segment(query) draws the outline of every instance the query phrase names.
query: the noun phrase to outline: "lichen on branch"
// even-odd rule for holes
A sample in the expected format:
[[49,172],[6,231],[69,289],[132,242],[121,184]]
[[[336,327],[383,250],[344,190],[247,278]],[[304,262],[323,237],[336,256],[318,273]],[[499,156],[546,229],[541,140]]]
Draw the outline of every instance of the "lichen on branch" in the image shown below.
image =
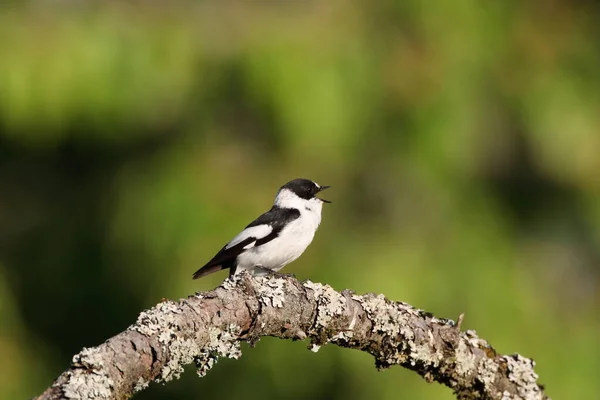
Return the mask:
[[316,352],[322,345],[331,344],[366,351],[374,356],[377,367],[381,369],[399,365],[415,371],[429,382],[439,382],[451,388],[459,399],[548,399],[537,379],[533,361],[519,355],[500,355],[473,331],[461,332],[460,323],[434,316],[405,303],[390,301],[382,295],[369,294],[357,295],[350,291],[338,292],[329,286],[309,281],[300,282],[291,276],[252,277],[245,272],[227,280],[213,291],[195,294],[177,302],[165,301],[141,313],[136,322],[126,330],[96,347],[84,349],[73,357],[72,365],[37,399],[105,399],[124,398],[148,387],[150,382],[167,382],[180,376],[185,365],[195,363],[199,376],[205,376],[221,357],[238,359],[241,355],[240,344],[244,340],[253,344],[263,336],[291,339],[310,340],[309,348]]

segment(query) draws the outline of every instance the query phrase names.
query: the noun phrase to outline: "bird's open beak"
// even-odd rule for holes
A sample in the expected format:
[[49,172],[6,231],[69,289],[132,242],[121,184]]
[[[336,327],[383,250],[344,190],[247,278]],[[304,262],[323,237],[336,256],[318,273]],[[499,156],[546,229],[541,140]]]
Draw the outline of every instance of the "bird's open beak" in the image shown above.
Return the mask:
[[[319,192],[320,192],[331,187],[332,186],[321,186],[319,190]],[[327,203],[331,203],[331,201],[327,200],[317,197],[317,198],[323,202]]]

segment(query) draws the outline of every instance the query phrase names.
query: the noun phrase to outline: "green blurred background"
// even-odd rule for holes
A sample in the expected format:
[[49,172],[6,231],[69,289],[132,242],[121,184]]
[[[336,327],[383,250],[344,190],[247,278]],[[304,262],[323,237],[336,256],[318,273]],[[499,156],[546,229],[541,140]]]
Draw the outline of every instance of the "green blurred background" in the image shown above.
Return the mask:
[[[278,186],[296,177],[306,177],[331,186],[319,233],[305,255],[283,271],[361,293],[376,292],[451,319],[465,312],[464,328],[476,330],[501,353],[518,353],[536,360],[540,380],[553,398],[587,399],[600,392],[600,34],[598,1],[565,1],[278,1],[248,2],[40,1],[6,1],[0,9],[0,399],[16,399],[38,395],[69,363],[72,355],[85,346],[95,346],[134,322],[138,313],[166,297],[175,299],[219,285],[225,273],[192,282],[190,275],[246,224],[270,206]],[[197,378],[191,367],[181,380],[148,388],[136,398],[303,399],[453,399],[450,390],[397,367],[378,373],[369,355],[326,345],[317,355],[306,350],[306,344],[265,338],[236,361],[222,359],[204,379]]]

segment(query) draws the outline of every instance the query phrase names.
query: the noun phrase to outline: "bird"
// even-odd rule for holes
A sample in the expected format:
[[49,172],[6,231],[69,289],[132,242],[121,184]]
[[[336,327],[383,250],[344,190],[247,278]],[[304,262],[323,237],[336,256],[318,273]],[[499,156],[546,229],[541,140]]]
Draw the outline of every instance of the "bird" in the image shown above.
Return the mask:
[[233,276],[241,271],[245,270],[254,276],[264,276],[271,273],[276,273],[288,264],[296,260],[306,249],[312,241],[321,221],[322,204],[332,202],[321,198],[316,195],[331,186],[320,185],[309,179],[298,178],[288,182],[279,188],[272,207],[249,224],[220,250],[213,258],[193,274],[194,280],[224,269],[229,269],[229,277]]

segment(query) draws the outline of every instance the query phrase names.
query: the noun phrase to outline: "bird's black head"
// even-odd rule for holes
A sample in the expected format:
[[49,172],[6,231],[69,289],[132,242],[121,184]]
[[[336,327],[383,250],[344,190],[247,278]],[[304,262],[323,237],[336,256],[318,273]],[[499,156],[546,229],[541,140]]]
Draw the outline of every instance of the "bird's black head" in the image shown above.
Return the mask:
[[316,197],[316,194],[330,187],[331,186],[321,186],[310,180],[306,179],[299,178],[291,181],[282,186],[280,190],[287,189],[291,191],[301,198],[308,200],[315,198],[327,203],[332,203],[330,201]]

